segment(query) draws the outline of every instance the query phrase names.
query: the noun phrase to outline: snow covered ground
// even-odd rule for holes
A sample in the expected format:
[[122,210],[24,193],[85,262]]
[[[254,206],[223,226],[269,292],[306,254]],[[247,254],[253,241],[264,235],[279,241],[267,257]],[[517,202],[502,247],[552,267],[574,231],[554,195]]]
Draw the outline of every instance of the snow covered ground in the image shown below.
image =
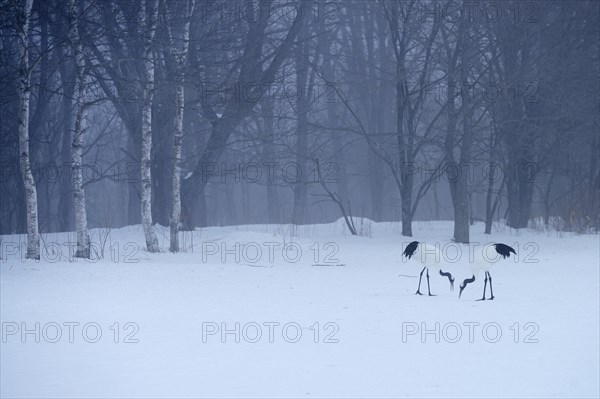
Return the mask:
[[[469,276],[467,248],[451,243],[452,222],[414,222],[414,239],[440,245],[448,268],[456,277],[456,291],[450,292],[447,279],[431,273],[432,297],[415,295],[420,264],[404,260],[400,254],[410,239],[401,236],[399,223],[373,223],[367,236],[349,236],[341,222],[306,226],[272,225],[206,228],[184,236],[187,254],[145,253],[141,227],[92,231],[97,250],[105,237],[104,258],[96,261],[72,260],[66,242],[74,241],[74,234],[44,234],[45,255],[40,262],[22,260],[25,251],[16,245],[26,239],[22,236],[2,236],[0,287],[2,333],[0,371],[0,397],[201,397],[206,396],[383,397],[599,397],[599,236],[550,232],[514,231],[498,225],[492,236],[484,236],[482,224],[472,227],[472,241],[484,243],[490,240],[515,246],[519,257],[504,260],[492,268],[495,301],[476,302],[483,292],[483,275],[458,298],[458,283]],[[161,248],[168,249],[168,230],[159,228]],[[425,277],[420,291],[427,293]]]

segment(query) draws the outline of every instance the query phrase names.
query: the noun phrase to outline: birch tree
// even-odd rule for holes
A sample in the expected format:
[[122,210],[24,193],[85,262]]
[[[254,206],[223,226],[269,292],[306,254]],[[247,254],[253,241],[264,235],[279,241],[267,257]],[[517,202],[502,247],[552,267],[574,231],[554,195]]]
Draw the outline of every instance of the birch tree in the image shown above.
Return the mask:
[[31,259],[40,259],[38,216],[37,194],[36,185],[32,174],[29,150],[29,119],[30,109],[29,105],[31,89],[30,85],[29,46],[28,42],[29,38],[28,31],[33,0],[21,0],[17,12],[16,25],[17,35],[19,46],[19,68],[18,72],[19,80],[19,106],[18,123],[20,163],[20,167],[22,179],[25,189],[27,228],[27,249],[26,258]]
[[171,49],[175,50],[175,56],[177,67],[176,113],[174,124],[174,131],[173,154],[174,162],[172,182],[172,204],[170,226],[170,252],[179,252],[179,233],[181,222],[181,181],[182,159],[183,122],[184,114],[185,88],[185,69],[187,58],[189,45],[191,17],[195,6],[195,0],[187,0],[184,26],[179,46],[175,41],[174,35],[168,20],[166,24],[168,40]]
[[144,71],[142,117],[141,129],[142,143],[141,166],[141,209],[142,223],[148,252],[159,252],[159,247],[157,238],[152,221],[152,214],[151,210],[152,198],[151,160],[152,140],[152,108],[154,89],[154,60],[152,44],[156,30],[156,26],[158,14],[158,0],[148,0],[148,11],[143,0],[141,11],[142,17],[141,24],[143,28],[144,39],[143,46]]
[[69,21],[69,39],[74,52],[76,65],[75,102],[75,124],[72,135],[71,155],[72,153],[71,169],[73,180],[73,194],[75,214],[75,222],[77,233],[77,247],[75,257],[90,258],[90,240],[87,225],[87,219],[85,199],[85,193],[83,188],[82,161],[82,155],[83,139],[86,128],[86,107],[84,103],[87,76],[86,71],[82,45],[79,34],[77,11],[77,4],[76,0],[69,0],[69,9],[68,13]]

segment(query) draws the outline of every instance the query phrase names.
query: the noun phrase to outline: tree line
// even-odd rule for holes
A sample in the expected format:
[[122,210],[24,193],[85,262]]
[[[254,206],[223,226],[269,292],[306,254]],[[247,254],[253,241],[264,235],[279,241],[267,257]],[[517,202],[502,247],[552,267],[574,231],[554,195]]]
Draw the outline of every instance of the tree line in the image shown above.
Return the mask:
[[597,231],[600,223],[599,62],[599,3],[593,2],[522,1],[488,2],[403,0],[356,1],[194,0],[4,0],[0,6],[0,91],[1,233],[27,233],[28,257],[39,258],[39,232],[77,231],[77,256],[90,257],[89,228],[142,224],[148,252],[160,251],[154,224],[170,226],[170,251],[180,251],[179,232],[200,226],[249,223],[317,223],[342,218],[352,234],[358,234],[354,217],[401,221],[402,235],[411,236],[413,219],[452,219],[455,242],[469,243],[472,223],[483,220],[486,234],[492,233],[493,221],[502,221],[512,228],[524,228],[533,222],[573,231]]

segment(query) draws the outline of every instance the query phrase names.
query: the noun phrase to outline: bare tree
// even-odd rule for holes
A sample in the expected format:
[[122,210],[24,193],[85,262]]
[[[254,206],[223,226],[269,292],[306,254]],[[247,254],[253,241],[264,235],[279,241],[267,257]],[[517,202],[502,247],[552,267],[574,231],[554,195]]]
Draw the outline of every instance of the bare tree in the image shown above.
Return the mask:
[[143,27],[144,40],[143,49],[144,67],[143,98],[141,131],[142,137],[141,178],[141,205],[142,223],[148,252],[160,252],[157,238],[152,221],[152,191],[151,168],[152,132],[152,105],[154,93],[154,67],[153,40],[155,35],[158,15],[158,0],[149,0],[147,1],[142,1],[141,18],[141,23]]
[[[467,37],[468,31],[467,20],[463,18],[458,25],[457,32],[452,32],[442,28],[442,33],[446,56],[444,64],[447,78],[446,117],[446,132],[444,145],[445,155],[445,171],[449,184],[454,213],[454,241],[461,243],[469,243],[469,219],[468,182],[471,147],[473,142],[472,115],[472,92],[468,86],[469,68]],[[457,108],[456,100],[459,95],[461,99],[462,115],[462,135],[458,136],[458,119],[461,109]],[[457,159],[455,155],[458,149],[459,154]],[[453,33],[452,38],[449,33]]]
[[182,152],[183,126],[185,91],[185,68],[188,56],[190,33],[190,23],[195,5],[195,0],[187,0],[186,2],[183,31],[180,40],[176,43],[173,32],[169,24],[171,23],[168,19],[166,24],[168,40],[171,49],[174,49],[177,66],[176,112],[174,126],[174,131],[173,154],[174,162],[172,184],[172,208],[170,224],[170,252],[179,252],[179,231],[181,223],[181,186]]
[[[429,31],[423,39],[416,37],[419,32],[415,26],[421,23],[414,10],[419,6],[415,0],[411,0],[402,8],[398,2],[392,1],[386,14],[391,32],[395,65],[396,91],[396,135],[397,165],[394,169],[394,178],[401,194],[402,224],[402,235],[407,236],[412,236],[412,221],[414,214],[413,198],[415,163],[418,146],[416,141],[419,121],[419,116],[422,111],[426,95],[427,84],[431,71],[431,55],[440,26],[440,19],[435,17],[430,25]],[[416,73],[415,87],[411,87],[409,64],[409,54],[413,52],[416,45],[421,48],[423,61]]]
[[77,233],[77,248],[75,257],[90,258],[90,240],[87,225],[87,218],[85,198],[85,192],[83,188],[82,159],[83,138],[86,130],[86,114],[85,93],[87,76],[82,44],[79,36],[77,0],[69,0],[69,7],[68,11],[69,21],[69,36],[75,55],[77,77],[75,87],[75,105],[76,113],[75,124],[72,134],[72,149],[71,147],[72,159],[71,166],[73,178],[73,192],[75,215],[75,222]]
[[265,66],[267,62],[263,56],[263,48],[266,36],[268,23],[271,15],[268,11],[273,8],[273,0],[260,1],[261,11],[258,16],[254,15],[254,5],[247,8],[249,14],[248,18],[251,22],[246,36],[242,55],[236,65],[237,79],[227,82],[248,91],[244,101],[240,101],[234,96],[228,99],[224,105],[222,112],[218,113],[205,95],[201,99],[201,104],[204,117],[211,122],[211,132],[203,151],[191,174],[183,180],[182,193],[183,222],[186,229],[191,229],[195,222],[194,218],[199,216],[200,225],[206,225],[206,209],[197,210],[199,205],[205,205],[204,190],[209,179],[204,168],[207,164],[214,164],[219,161],[230,137],[236,127],[247,117],[258,101],[252,101],[247,99],[260,99],[274,80],[276,73],[288,55],[305,20],[309,4],[307,0],[301,0],[297,15],[282,41],[274,48],[269,53],[270,62]]
[[[274,103],[271,95],[266,95],[261,99],[262,123],[260,127],[262,144],[261,149],[261,160],[264,165],[275,165],[275,154],[276,150],[275,139]],[[281,223],[279,194],[275,178],[268,173],[265,176],[265,180],[267,203],[268,219],[269,223]]]
[[309,116],[315,73],[314,69],[309,70],[310,47],[307,41],[308,31],[306,27],[300,31],[297,43],[294,50],[294,57],[296,73],[296,84],[295,109],[297,117],[296,131],[295,161],[297,169],[297,175],[293,183],[293,195],[294,199],[292,217],[292,223],[297,224],[301,224],[305,222],[306,215],[308,188],[306,176],[308,172],[307,165],[308,156]]
[[[144,41],[148,39],[142,29],[140,11],[136,6],[148,0],[135,3],[103,0],[96,0],[91,2],[97,10],[89,17],[93,23],[86,23],[86,29],[80,32],[86,46],[93,55],[89,61],[92,75],[117,112],[128,132],[126,148],[121,148],[127,176],[127,224],[140,224],[140,190],[137,184],[141,161],[141,131],[143,100],[143,88],[146,77],[144,55]],[[103,47],[98,43],[106,43]]]
[[33,0],[20,0],[18,9],[16,15],[16,26],[19,48],[19,84],[20,104],[18,117],[20,165],[22,180],[25,187],[26,201],[27,229],[27,249],[26,258],[35,259],[40,259],[38,216],[37,191],[31,168],[31,164],[29,146],[29,120],[30,108],[29,103],[31,90],[30,83],[30,77],[31,71],[29,63],[29,24]]

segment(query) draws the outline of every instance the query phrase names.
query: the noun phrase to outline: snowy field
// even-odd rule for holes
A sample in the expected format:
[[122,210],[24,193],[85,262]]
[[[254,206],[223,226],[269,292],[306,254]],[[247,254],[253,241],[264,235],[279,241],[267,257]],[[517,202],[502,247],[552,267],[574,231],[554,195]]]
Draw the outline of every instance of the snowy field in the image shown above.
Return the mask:
[[[365,236],[350,236],[341,222],[298,227],[268,225],[206,228],[183,236],[186,254],[145,253],[141,226],[109,230],[91,230],[97,251],[104,239],[104,258],[94,262],[70,259],[68,241],[75,241],[74,234],[43,234],[46,251],[41,262],[23,261],[17,243],[26,241],[23,236],[3,236],[0,283],[2,332],[0,397],[329,397],[599,397],[599,236],[551,232],[515,231],[499,225],[491,236],[484,236],[481,224],[472,227],[472,242],[503,242],[516,248],[518,256],[497,263],[492,270],[495,301],[476,301],[483,292],[483,275],[458,298],[458,284],[470,275],[467,248],[450,243],[452,222],[414,222],[414,239],[440,245],[448,268],[456,277],[456,291],[450,292],[447,278],[431,273],[432,297],[415,295],[421,265],[400,255],[410,239],[401,236],[398,223],[373,223]],[[168,230],[159,228],[161,248],[168,249]],[[425,276],[420,291],[428,293]]]

